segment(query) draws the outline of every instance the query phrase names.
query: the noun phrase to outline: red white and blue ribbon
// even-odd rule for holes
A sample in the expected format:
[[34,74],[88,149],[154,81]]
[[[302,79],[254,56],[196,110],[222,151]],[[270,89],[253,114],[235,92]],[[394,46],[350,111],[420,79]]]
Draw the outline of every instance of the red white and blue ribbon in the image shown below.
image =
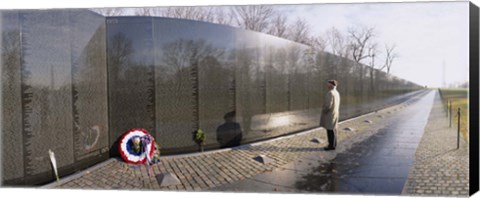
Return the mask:
[[[119,150],[122,157],[127,163],[138,164],[145,164],[149,165],[152,161],[152,158],[154,154],[154,150],[155,146],[154,139],[145,129],[138,128],[134,128],[124,134],[121,139],[119,145]],[[135,152],[133,149],[134,141],[137,141],[140,140],[142,144],[141,152]]]

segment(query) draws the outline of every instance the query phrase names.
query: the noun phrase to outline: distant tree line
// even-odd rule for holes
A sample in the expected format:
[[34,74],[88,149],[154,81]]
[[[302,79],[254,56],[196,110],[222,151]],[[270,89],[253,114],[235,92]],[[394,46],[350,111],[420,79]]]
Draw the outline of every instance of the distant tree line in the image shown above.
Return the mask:
[[[170,7],[117,8],[97,8],[91,10],[106,16],[134,15],[139,16],[155,16],[195,20],[227,25],[268,34],[290,40],[310,46],[314,49],[329,52],[337,56],[350,59],[359,64],[370,66],[372,68],[385,71],[386,73],[390,73],[394,60],[398,58],[396,51],[396,44],[392,43],[381,43],[377,41],[378,37],[378,33],[374,27],[360,26],[350,26],[346,32],[341,31],[335,27],[331,27],[323,33],[319,34],[312,32],[309,22],[305,19],[300,17],[290,22],[287,19],[288,16],[269,5],[246,5],[244,6],[220,6]],[[374,70],[370,70],[372,78],[371,82],[373,83],[373,75]]]

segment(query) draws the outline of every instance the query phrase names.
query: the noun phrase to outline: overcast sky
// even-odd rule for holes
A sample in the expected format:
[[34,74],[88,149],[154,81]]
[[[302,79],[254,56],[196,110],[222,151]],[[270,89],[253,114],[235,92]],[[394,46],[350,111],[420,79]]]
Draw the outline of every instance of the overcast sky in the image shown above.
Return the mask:
[[[443,78],[443,64],[445,64],[445,79],[448,84],[454,82],[464,82],[468,80],[469,70],[469,64],[468,1],[459,1],[455,2],[417,2],[395,3],[364,3],[297,5],[275,6],[287,15],[291,21],[301,16],[309,22],[314,33],[321,34],[328,28],[333,26],[344,32],[351,25],[362,25],[375,27],[378,41],[383,48],[383,43],[397,44],[396,52],[400,56],[394,61],[391,73],[421,85],[432,87],[442,86]],[[332,2],[319,0],[307,1],[286,1],[282,0],[272,1],[247,1],[240,3],[232,0],[222,1],[208,0],[174,2],[176,1],[158,2],[145,0],[135,1],[136,3],[120,1],[106,1],[101,4],[84,0],[83,3],[78,2],[71,4],[60,4],[63,2],[35,4],[29,3],[12,4],[8,7],[4,5],[0,8],[26,7],[40,8],[61,7],[91,7],[119,5],[119,7],[144,6],[187,5],[219,5],[273,3],[285,4],[304,3],[313,3]],[[25,0],[17,0],[16,3],[25,2]],[[342,1],[346,2],[359,2],[357,1]]]
[[393,63],[391,73],[422,85],[435,86],[441,86],[443,81],[443,63],[445,63],[446,83],[467,81],[469,72],[468,2],[440,2],[432,3],[423,2],[419,3],[381,3],[359,4],[336,4],[289,6],[278,7],[292,18],[302,17],[309,21],[314,32],[320,33],[333,26],[345,33],[348,27],[354,25],[363,25],[375,28],[380,47],[385,43],[397,45],[396,51],[400,55]]

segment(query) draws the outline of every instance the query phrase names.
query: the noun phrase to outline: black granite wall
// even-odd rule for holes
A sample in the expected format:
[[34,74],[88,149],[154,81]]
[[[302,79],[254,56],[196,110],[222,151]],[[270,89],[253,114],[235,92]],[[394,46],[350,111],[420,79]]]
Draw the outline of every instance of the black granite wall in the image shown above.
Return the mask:
[[346,119],[400,102],[420,87],[412,83],[325,52],[314,52],[307,46],[264,34],[213,24],[195,21],[153,17],[104,17],[85,10],[45,10],[41,11],[1,11],[1,41],[2,161],[2,185],[20,185],[39,184],[52,181],[54,177],[48,154],[49,149],[55,152],[60,173],[64,176],[116,155],[118,138],[130,128],[144,128],[153,135],[161,146],[163,155],[179,153],[197,152],[198,148],[192,140],[192,132],[198,128],[207,133],[206,148],[212,149],[237,145],[266,139],[317,127],[319,123],[321,107],[327,80],[335,79],[339,82],[338,89],[341,95],[341,119]]
[[50,148],[55,154],[60,174],[64,175],[93,164],[108,157],[107,85],[105,26],[104,17],[85,10],[46,10],[42,11],[1,11],[2,49],[1,53],[2,81],[2,183],[5,185],[42,183],[52,181],[53,174],[48,153]]

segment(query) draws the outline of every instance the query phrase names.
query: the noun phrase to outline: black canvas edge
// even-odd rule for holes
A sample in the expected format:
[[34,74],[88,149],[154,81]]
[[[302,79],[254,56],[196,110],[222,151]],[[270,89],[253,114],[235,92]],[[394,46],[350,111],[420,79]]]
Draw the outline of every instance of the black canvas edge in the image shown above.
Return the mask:
[[469,192],[470,196],[476,193],[479,189],[479,117],[479,47],[479,8],[474,4],[470,1],[469,10],[469,62],[470,66],[469,75],[469,121],[470,119],[469,128],[469,137],[470,142],[469,147],[469,181],[470,183],[469,188]]

